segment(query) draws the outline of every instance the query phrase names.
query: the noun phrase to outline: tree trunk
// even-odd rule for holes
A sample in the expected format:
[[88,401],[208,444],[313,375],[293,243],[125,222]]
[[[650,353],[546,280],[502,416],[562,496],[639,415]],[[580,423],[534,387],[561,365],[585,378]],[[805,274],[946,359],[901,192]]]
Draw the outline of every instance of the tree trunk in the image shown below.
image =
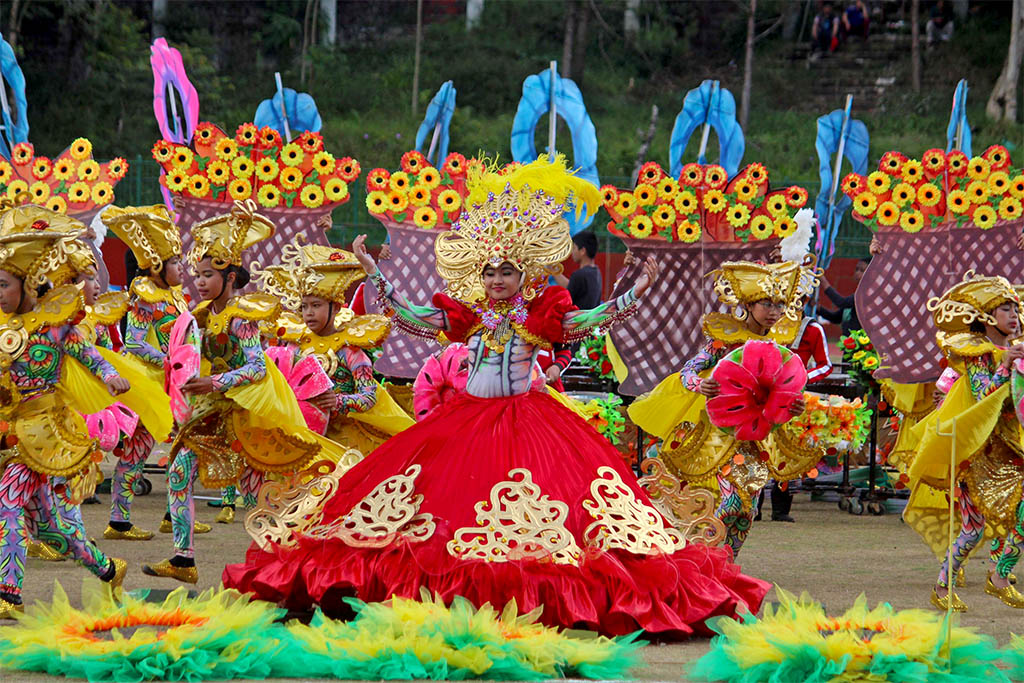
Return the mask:
[[1017,83],[1019,79],[1021,60],[1024,55],[1024,41],[1022,35],[1024,16],[1024,0],[1014,0],[1012,9],[1011,32],[1007,56],[1003,69],[993,89],[986,106],[986,115],[993,120],[1002,121],[1017,122]]
[[623,19],[623,26],[625,39],[628,44],[634,44],[640,30],[640,24],[638,15],[638,11],[640,4],[640,0],[627,0],[625,7]]
[[10,11],[8,25],[4,36],[15,52],[19,37],[21,20],[23,16],[22,0],[13,0]]
[[576,15],[577,24],[573,48],[572,67],[569,77],[581,88],[583,87],[584,73],[586,58],[588,26],[592,9],[589,3],[584,2],[578,8]]
[[484,4],[484,0],[467,0],[466,9],[466,28],[467,32],[474,30],[480,26],[482,19]]
[[572,59],[575,51],[574,48],[577,24],[576,18],[578,11],[578,4],[577,0],[565,0],[565,27],[564,31],[562,56],[560,66],[560,72],[562,77],[567,78],[571,78]]
[[165,37],[166,31],[165,23],[167,16],[168,3],[167,0],[152,0],[152,23],[151,36],[153,40],[160,37]]
[[323,11],[326,25],[321,38],[322,44],[329,47],[336,45],[337,35],[337,0],[322,0],[321,4]]
[[920,43],[920,0],[912,0],[910,21],[911,25],[912,48],[911,52],[912,66],[912,89],[914,93],[920,93],[921,89],[921,66]]
[[740,118],[739,122],[742,129],[746,130],[749,119],[750,101],[751,96],[753,61],[755,37],[755,20],[757,0],[750,0],[750,4],[747,25],[747,32],[745,49],[743,82],[741,96]]
[[648,129],[645,135],[642,133],[641,143],[631,176],[630,186],[635,186],[640,169],[646,160],[650,145],[656,132],[659,111],[657,105],[652,105],[651,117]]

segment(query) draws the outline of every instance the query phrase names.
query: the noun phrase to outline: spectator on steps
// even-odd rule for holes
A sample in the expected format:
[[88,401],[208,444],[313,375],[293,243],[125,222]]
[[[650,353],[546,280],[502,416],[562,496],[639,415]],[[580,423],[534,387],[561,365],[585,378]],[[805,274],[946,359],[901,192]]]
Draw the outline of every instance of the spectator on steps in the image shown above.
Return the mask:
[[833,52],[838,45],[838,35],[840,19],[833,11],[833,3],[828,0],[822,3],[821,12],[815,17],[812,29],[812,54],[819,52],[829,54]]
[[[818,314],[827,321],[841,325],[842,334],[846,335],[852,330],[862,329],[855,306],[854,294],[843,296],[831,286],[826,278],[822,275],[821,284],[826,295],[836,307],[836,311],[829,311],[819,307]],[[854,277],[855,281],[859,283],[870,262],[870,258],[865,258],[858,261],[855,268]]]
[[951,4],[942,0],[937,0],[929,12],[929,19],[926,25],[927,46],[931,46],[940,41],[947,42],[952,38],[954,27],[953,14]]
[[847,7],[842,16],[842,31],[844,38],[857,36],[865,40],[868,38],[870,14],[864,0],[853,0]]

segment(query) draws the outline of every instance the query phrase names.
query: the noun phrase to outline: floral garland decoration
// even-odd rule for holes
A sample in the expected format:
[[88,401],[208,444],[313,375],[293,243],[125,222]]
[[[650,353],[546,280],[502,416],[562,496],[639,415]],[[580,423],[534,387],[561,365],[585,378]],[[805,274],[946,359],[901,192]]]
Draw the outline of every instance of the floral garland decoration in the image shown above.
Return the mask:
[[607,343],[604,335],[591,335],[582,341],[576,355],[576,360],[593,374],[602,379],[615,381],[616,377],[607,349]]
[[858,452],[864,445],[870,433],[871,409],[858,398],[851,400],[837,396],[827,396],[811,393],[805,393],[806,411],[791,421],[792,426],[803,444],[809,447],[820,447],[825,449],[826,455],[831,456],[844,455]]
[[685,165],[678,179],[672,179],[657,162],[648,162],[641,167],[635,187],[629,192],[607,184],[601,188],[604,207],[612,218],[608,230],[619,237],[690,243],[699,241],[744,242],[786,237],[796,232],[795,214],[808,200],[808,191],[798,185],[775,191],[769,189],[768,171],[761,163],[751,163],[730,180],[722,166],[692,163]]
[[322,135],[309,131],[302,132],[291,143],[285,143],[277,131],[269,127],[258,128],[252,123],[242,123],[231,137],[212,123],[202,122],[196,128],[189,147],[164,140],[156,141],[150,153],[165,171],[159,182],[172,193],[187,198],[203,199],[227,203],[254,198],[263,208],[312,209],[328,212],[350,200],[349,184],[355,181],[361,173],[359,161],[348,157],[338,159],[324,148]]
[[969,683],[1008,680],[996,666],[1000,654],[993,639],[958,626],[952,628],[952,642],[945,643],[945,614],[920,610],[898,611],[885,602],[870,610],[863,594],[839,617],[827,617],[822,606],[805,594],[798,598],[776,586],[778,607],[766,606],[763,616],[746,615],[741,622],[721,617],[709,624],[719,635],[712,640],[710,651],[698,660],[690,675],[696,680],[747,683],[758,681],[805,681],[811,683],[846,680],[945,682],[954,680]]
[[839,342],[843,355],[842,360],[849,365],[849,375],[859,384],[874,393],[878,393],[879,387],[878,382],[874,379],[873,374],[880,366],[880,357],[864,330],[853,330],[848,334],[841,337]]
[[955,228],[970,226],[986,230],[998,224],[1018,220],[1024,215],[1024,172],[1012,166],[1010,154],[1003,145],[992,145],[982,155],[969,158],[958,149],[947,153],[940,149],[931,149],[925,152],[920,160],[908,158],[899,152],[889,151],[882,156],[877,170],[865,176],[855,173],[845,176],[841,184],[842,190],[853,202],[853,217],[862,222],[872,230],[916,232],[936,229],[940,226]]
[[586,417],[588,424],[613,445],[618,446],[621,441],[620,437],[626,428],[626,421],[621,410],[623,403],[622,398],[614,394],[609,394],[603,398],[595,398],[580,407]]
[[91,217],[97,210],[112,203],[115,199],[114,188],[126,175],[129,165],[125,159],[119,157],[103,163],[94,160],[92,143],[86,138],[79,137],[55,159],[36,154],[33,145],[27,142],[17,143],[12,149],[10,159],[0,157],[0,193],[11,200],[20,200],[27,193],[28,201],[62,214]]
[[[425,230],[448,230],[461,214],[468,192],[466,185],[468,167],[479,162],[474,159],[467,160],[463,155],[455,152],[449,154],[440,169],[432,167],[423,154],[415,150],[410,150],[403,155],[400,162],[401,170],[392,172],[383,168],[377,168],[370,171],[366,180],[366,206],[371,215],[380,220]],[[502,172],[515,168],[519,164],[508,164]]]

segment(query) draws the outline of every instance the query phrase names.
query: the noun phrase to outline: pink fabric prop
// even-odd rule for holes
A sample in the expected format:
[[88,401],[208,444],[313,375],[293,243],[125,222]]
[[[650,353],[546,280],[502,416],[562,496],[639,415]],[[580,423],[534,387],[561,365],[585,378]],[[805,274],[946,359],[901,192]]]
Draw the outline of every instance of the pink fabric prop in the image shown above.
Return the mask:
[[954,369],[947,367],[940,376],[936,383],[936,388],[943,393],[949,393],[953,385],[960,376],[960,374]]
[[720,395],[707,401],[708,416],[712,424],[734,435],[737,440],[756,441],[766,438],[775,427],[792,419],[789,406],[801,397],[807,378],[806,370],[798,356],[772,342],[750,340],[743,347],[730,353],[717,364],[710,376],[721,384]]
[[97,440],[101,449],[105,451],[110,451],[114,449],[119,441],[122,434],[129,436],[133,434],[138,424],[138,416],[126,406],[120,403],[116,403],[101,411],[85,416],[85,420],[89,431],[90,437]]
[[178,424],[183,424],[191,417],[192,407],[189,399],[180,388],[190,380],[199,376],[201,368],[198,326],[192,314],[186,311],[179,315],[172,328],[169,339],[167,356],[165,362],[165,386],[170,398],[172,414]]
[[294,363],[295,353],[287,347],[269,347],[265,353],[281,371],[298,400],[299,406],[308,427],[320,434],[324,433],[328,425],[329,415],[309,402],[311,398],[318,396],[332,389],[334,384],[313,356],[306,356]]
[[417,421],[422,420],[435,410],[464,392],[468,378],[468,347],[460,343],[454,343],[446,347],[439,357],[435,355],[430,356],[419,371],[413,385],[414,399],[414,413]]

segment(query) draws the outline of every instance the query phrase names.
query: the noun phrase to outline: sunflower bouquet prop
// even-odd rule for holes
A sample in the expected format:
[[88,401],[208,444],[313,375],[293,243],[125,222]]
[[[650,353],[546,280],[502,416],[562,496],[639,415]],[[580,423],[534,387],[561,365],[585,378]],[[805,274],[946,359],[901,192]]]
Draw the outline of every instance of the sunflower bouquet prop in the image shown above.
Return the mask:
[[853,202],[853,216],[873,230],[915,233],[942,225],[958,228],[969,226],[987,230],[999,224],[1021,219],[1024,199],[1024,172],[1012,166],[1010,154],[1003,145],[992,145],[982,155],[969,158],[958,149],[948,153],[940,149],[931,149],[925,152],[920,160],[908,158],[899,152],[891,151],[882,156],[878,169],[866,176],[850,172],[842,181],[842,189]]
[[607,349],[607,344],[605,335],[596,336],[592,335],[582,341],[576,355],[577,361],[600,379],[617,380],[614,371]]
[[291,673],[301,672],[304,677],[367,680],[394,679],[431,679],[538,680],[556,678],[621,679],[638,663],[637,651],[645,644],[634,635],[611,639],[603,637],[576,637],[538,623],[540,609],[520,615],[513,600],[500,612],[487,604],[477,608],[463,598],[456,598],[450,607],[424,590],[419,601],[395,597],[388,603],[366,603],[350,598],[346,600],[358,614],[352,622],[333,621],[318,612],[309,625],[290,623],[287,656],[292,660]]
[[268,127],[258,128],[252,123],[243,123],[231,137],[212,123],[205,122],[198,124],[189,147],[160,139],[152,148],[152,155],[165,171],[160,181],[171,193],[184,198],[220,202],[230,206],[234,201],[253,199],[264,209],[296,209],[327,213],[350,199],[349,184],[357,179],[361,171],[359,162],[349,157],[337,158],[325,149],[321,134],[309,131],[303,132],[290,143],[285,143],[277,131]]
[[745,242],[785,237],[796,232],[795,212],[806,204],[808,197],[806,189],[796,186],[770,191],[768,173],[761,163],[750,164],[730,180],[722,166],[691,163],[684,166],[679,179],[672,178],[655,162],[647,162],[641,169],[633,191],[620,190],[609,184],[601,188],[603,204],[612,219],[608,226],[609,231],[620,237],[690,243],[701,241],[728,242]]
[[858,398],[851,400],[838,396],[805,393],[806,411],[791,421],[791,425],[802,443],[809,447],[819,447],[824,449],[827,455],[834,455],[854,453],[862,448],[870,433],[871,409]]
[[114,202],[114,187],[127,174],[128,162],[119,157],[103,163],[94,160],[92,144],[88,139],[79,137],[55,159],[36,154],[33,145],[27,142],[18,143],[12,148],[10,160],[0,157],[0,192],[10,200],[21,200],[27,192],[28,202],[45,207],[53,211],[89,221],[100,209]]
[[847,335],[841,337],[839,342],[843,355],[841,360],[849,365],[848,373],[853,380],[870,391],[877,393],[879,389],[878,382],[874,379],[873,374],[880,366],[880,357],[868,336],[863,330],[853,330]]
[[401,169],[393,173],[383,168],[374,169],[368,173],[366,181],[367,196],[366,205],[369,212],[380,220],[396,224],[402,224],[424,230],[444,230],[451,227],[461,213],[468,192],[466,188],[467,161],[462,154],[451,152],[440,169],[432,167],[423,154],[415,150],[411,150],[403,155],[400,162]]
[[975,683],[1009,681],[996,665],[1000,655],[992,639],[961,627],[953,627],[951,643],[945,641],[946,627],[943,613],[920,610],[897,611],[885,602],[870,610],[863,595],[840,617],[829,617],[822,606],[805,594],[798,598],[776,587],[778,607],[766,606],[762,617],[748,615],[741,621],[720,618],[710,626],[719,634],[712,641],[711,650],[697,662],[691,674],[695,680],[751,683],[774,681],[803,681],[810,683],[859,680],[930,683]]

